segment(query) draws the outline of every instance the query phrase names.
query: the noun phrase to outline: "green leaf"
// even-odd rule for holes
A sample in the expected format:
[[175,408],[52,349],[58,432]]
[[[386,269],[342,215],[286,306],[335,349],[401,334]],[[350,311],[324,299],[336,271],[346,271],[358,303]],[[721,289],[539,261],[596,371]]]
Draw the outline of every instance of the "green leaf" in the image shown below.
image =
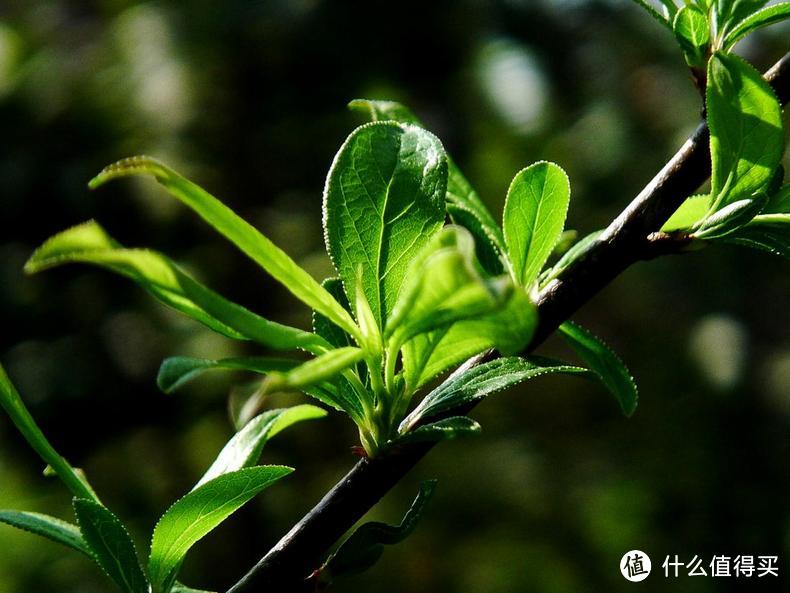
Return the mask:
[[771,196],[763,211],[763,214],[785,214],[790,213],[790,184],[785,184]]
[[399,425],[399,432],[404,434],[423,420],[479,400],[490,394],[500,391],[529,379],[552,373],[559,373],[589,375],[589,370],[580,367],[537,357],[524,358],[518,357],[507,357],[497,359],[454,374],[433,391],[429,393],[403,422]]
[[655,20],[662,25],[666,27],[672,32],[672,25],[670,21],[663,15],[658,12],[647,0],[631,0],[642,8]]
[[220,359],[205,359],[186,357],[172,357],[164,360],[158,372],[157,383],[159,389],[166,393],[171,393],[205,372],[212,370],[243,370],[265,375],[274,371],[283,372],[291,370],[299,365],[301,361],[263,357],[239,357]]
[[474,252],[474,240],[468,230],[462,227],[451,226],[441,229],[414,259],[398,300],[388,321],[385,336],[391,336],[398,347],[416,335],[444,327],[463,319],[475,318],[502,307],[509,297],[507,284],[496,281],[487,282],[480,276]]
[[352,318],[310,274],[300,267],[283,251],[251,225],[214,197],[198,186],[151,157],[140,156],[125,159],[107,167],[90,182],[89,186],[94,189],[115,178],[139,174],[150,174],[174,197],[192,209],[214,228],[258,264],[299,299],[313,309],[331,319],[350,334],[357,336],[357,328]]
[[604,230],[597,230],[585,236],[575,244],[550,268],[544,271],[541,275],[539,281],[541,288],[556,278],[572,265],[583,257],[597,242]]
[[78,498],[74,498],[74,508],[83,538],[91,548],[94,560],[102,569],[119,587],[125,593],[149,593],[149,586],[141,567],[131,537],[119,519],[108,509],[96,501]]
[[790,2],[783,2],[769,6],[752,14],[733,27],[726,36],[724,47],[725,50],[729,50],[733,46],[741,39],[758,29],[784,20],[790,18]]
[[98,497],[88,483],[52,446],[41,430],[24,404],[19,394],[6,373],[4,368],[0,364],[0,406],[5,409],[14,424],[33,449],[53,470],[75,496],[87,498],[98,501]]
[[180,583],[176,582],[171,590],[171,593],[214,593],[206,590],[200,590],[188,587]]
[[233,436],[201,479],[196,484],[196,488],[215,478],[253,465],[257,462],[266,443],[280,432],[299,422],[325,417],[327,412],[315,406],[303,404],[288,408],[269,410],[255,417]]
[[730,203],[712,214],[702,221],[694,232],[695,237],[703,239],[709,239],[723,236],[746,224],[762,211],[768,200],[766,194],[756,194],[754,198],[743,199]]
[[326,344],[314,334],[267,320],[225,299],[196,281],[165,256],[152,250],[124,248],[93,220],[54,235],[35,251],[25,266],[26,273],[34,273],[63,264],[76,262],[97,265],[125,276],[135,281],[161,302],[226,336],[238,339],[250,339],[272,348],[282,350],[303,349],[313,352],[325,351]]
[[401,444],[420,442],[434,442],[453,439],[474,434],[478,434],[481,430],[479,423],[465,416],[456,416],[418,427],[398,437],[394,443]]
[[[470,230],[475,239],[475,248],[480,262],[490,275],[497,275],[503,272],[503,268],[501,256],[504,252],[504,241],[501,230],[479,196],[448,154],[448,177],[446,197],[446,210],[453,223],[461,225]],[[367,112],[372,121],[392,121],[417,125],[424,128],[423,124],[410,109],[399,103],[388,101],[357,99],[348,104],[351,109]]]
[[547,162],[538,162],[520,171],[515,177],[509,188],[505,204],[503,218],[504,238],[515,281],[524,287],[530,287],[537,278],[562,233],[570,199],[570,186],[568,178],[564,171],[555,164]]
[[780,105],[771,88],[759,72],[738,56],[716,53],[710,61],[708,68],[707,108],[712,160],[711,191],[714,211],[766,188],[779,164],[784,148],[784,139]]
[[188,550],[229,516],[260,492],[276,481],[292,472],[291,468],[276,466],[260,466],[247,468],[219,476],[194,490],[174,503],[158,522],[153,534],[149,564],[149,571],[154,593],[167,593],[175,580],[179,568]]
[[711,205],[710,196],[706,195],[694,195],[685,200],[661,228],[662,232],[670,232],[684,230],[690,230],[708,214]]
[[419,493],[398,526],[393,526],[380,522],[373,522],[365,523],[354,531],[350,537],[343,542],[335,553],[329,558],[321,569],[322,577],[330,579],[345,574],[357,574],[366,570],[375,564],[383,553],[385,545],[393,545],[402,541],[414,531],[426,505],[432,496],[436,486],[436,480],[429,480],[421,483]]
[[754,248],[790,259],[790,214],[771,214],[758,216],[751,222],[723,238],[724,242]]
[[559,331],[579,356],[599,377],[603,383],[617,400],[625,416],[631,416],[636,408],[638,400],[638,393],[636,385],[628,369],[616,354],[602,341],[584,328],[570,322],[565,322],[560,326]]
[[410,390],[415,390],[439,374],[474,355],[493,348],[505,355],[519,353],[529,344],[537,324],[537,309],[527,293],[519,287],[513,287],[504,306],[496,311],[479,318],[459,321],[447,329],[441,329],[426,335],[418,335],[404,345],[403,352],[404,375]]
[[730,31],[746,18],[755,13],[766,4],[769,0],[715,0],[715,5],[716,19],[719,37],[723,39],[727,39]]
[[77,526],[54,517],[38,513],[8,510],[0,510],[0,523],[4,523],[34,534],[39,535],[83,553],[92,558],[92,553],[88,545],[83,538]]
[[691,5],[685,5],[675,15],[673,23],[673,31],[684,53],[685,58],[690,67],[700,67],[704,65],[710,40],[710,29],[707,15],[698,7]]
[[330,380],[363,359],[365,353],[362,349],[354,347],[345,347],[332,350],[306,362],[289,371],[283,373],[273,372],[266,378],[266,391],[270,392],[285,389],[301,389]]
[[447,181],[447,160],[441,143],[435,136],[416,126],[391,122],[376,122],[359,127],[350,135],[337,154],[328,175],[324,196],[324,224],[327,249],[343,282],[350,302],[356,299],[357,275],[361,272],[362,290],[379,327],[383,326],[397,298],[410,260],[444,223],[444,199]]
[[[313,312],[312,321],[313,332],[321,337],[333,347],[337,347],[354,346],[353,338],[346,332],[330,320],[319,313]],[[352,311],[344,290],[342,281],[338,278],[327,278],[321,284],[346,310]]]

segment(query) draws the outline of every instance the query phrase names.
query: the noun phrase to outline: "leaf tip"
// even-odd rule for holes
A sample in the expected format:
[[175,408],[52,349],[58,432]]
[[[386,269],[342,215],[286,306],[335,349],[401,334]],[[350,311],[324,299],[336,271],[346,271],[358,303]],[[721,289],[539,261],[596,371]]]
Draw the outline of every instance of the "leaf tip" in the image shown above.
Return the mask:
[[149,156],[141,155],[124,158],[109,165],[103,169],[92,179],[88,182],[88,188],[94,190],[112,180],[118,178],[136,174],[151,174],[158,180],[169,177],[170,171],[167,167],[157,160]]

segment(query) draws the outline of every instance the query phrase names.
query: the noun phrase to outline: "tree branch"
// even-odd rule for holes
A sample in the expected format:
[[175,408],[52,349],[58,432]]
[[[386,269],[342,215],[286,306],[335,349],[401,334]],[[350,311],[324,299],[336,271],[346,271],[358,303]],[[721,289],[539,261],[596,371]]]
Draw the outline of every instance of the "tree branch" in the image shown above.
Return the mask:
[[[538,297],[539,325],[528,350],[532,351],[585,303],[632,263],[679,251],[685,244],[684,239],[657,232],[685,199],[710,176],[709,133],[704,121],[675,155],[617,218],[607,228],[586,255],[543,289]],[[227,593],[249,593],[309,591],[312,586],[307,579],[320,565],[328,549],[374,505],[432,448],[433,443],[400,447],[375,459],[363,459],[238,582]],[[784,106],[790,93],[790,54],[787,54],[765,74]],[[467,361],[463,366],[464,370],[495,357],[495,353],[488,352]],[[467,413],[473,405],[453,413]]]

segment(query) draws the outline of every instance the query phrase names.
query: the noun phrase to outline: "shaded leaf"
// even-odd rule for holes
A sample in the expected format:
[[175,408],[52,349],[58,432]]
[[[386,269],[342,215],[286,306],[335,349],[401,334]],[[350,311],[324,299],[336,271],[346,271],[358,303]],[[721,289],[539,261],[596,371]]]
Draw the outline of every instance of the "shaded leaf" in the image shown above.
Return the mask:
[[636,408],[638,400],[638,393],[636,385],[628,369],[616,354],[602,341],[584,328],[570,322],[565,322],[559,328],[560,333],[569,343],[579,356],[601,380],[618,402],[623,412],[627,416],[632,415]]
[[597,230],[585,236],[571,247],[553,266],[542,273],[539,280],[540,286],[544,286],[564,272],[568,268],[583,257],[597,242],[603,230]]
[[153,534],[149,564],[149,573],[155,593],[167,593],[174,582],[178,570],[188,550],[229,516],[260,492],[276,481],[292,472],[291,468],[276,466],[260,466],[247,468],[220,476],[202,485],[174,503],[158,522]]
[[447,181],[447,161],[441,144],[435,136],[416,126],[391,122],[376,122],[359,127],[350,135],[337,154],[330,170],[324,193],[324,224],[327,249],[343,282],[349,301],[356,299],[357,275],[361,273],[362,290],[379,327],[383,325],[397,298],[409,261],[444,223],[444,198]]
[[212,370],[243,370],[265,375],[273,371],[284,372],[299,366],[301,361],[263,357],[237,357],[221,359],[204,359],[188,357],[172,357],[164,360],[159,370],[157,378],[157,385],[164,393],[171,393],[205,372]]
[[0,405],[7,413],[14,424],[32,448],[52,469],[75,496],[87,498],[98,502],[98,498],[86,479],[77,472],[52,446],[38,426],[23,402],[19,394],[4,369],[0,364]]
[[505,204],[503,218],[504,238],[515,281],[524,287],[530,287],[537,278],[563,231],[570,198],[570,186],[568,178],[564,171],[555,164],[547,162],[538,162],[524,169],[517,174],[510,185]]
[[559,373],[589,375],[589,370],[580,367],[537,357],[526,358],[516,357],[506,357],[497,359],[454,374],[424,398],[416,408],[399,426],[399,432],[406,433],[420,421],[474,402],[488,395],[505,389],[529,379],[552,373]]
[[38,513],[8,510],[0,510],[0,523],[4,523],[34,534],[39,535],[83,553],[92,558],[92,553],[88,545],[83,538],[77,526],[54,517]]
[[383,553],[385,545],[393,545],[402,541],[414,531],[427,503],[432,496],[436,486],[435,480],[421,482],[419,493],[398,526],[394,526],[379,522],[373,522],[365,523],[354,531],[350,537],[343,542],[337,550],[326,562],[320,571],[328,579],[345,574],[357,574],[366,570],[375,564]]
[[125,593],[149,593],[149,586],[141,567],[130,535],[119,519],[108,509],[99,503],[92,500],[74,498],[74,508],[83,538],[91,548],[93,558],[102,569],[119,587]]
[[402,444],[418,442],[433,442],[453,439],[479,433],[481,430],[479,423],[465,416],[455,416],[432,423],[420,426],[400,436],[395,440],[396,444]]
[[145,156],[124,159],[107,167],[90,182],[89,186],[94,189],[115,178],[139,174],[150,174],[174,197],[192,209],[214,228],[229,240],[304,303],[332,320],[349,333],[356,336],[357,328],[352,318],[310,274],[300,267],[283,251],[251,225],[206,191],[156,160]]
[[790,259],[790,214],[759,215],[751,222],[723,238],[725,242],[757,249]]

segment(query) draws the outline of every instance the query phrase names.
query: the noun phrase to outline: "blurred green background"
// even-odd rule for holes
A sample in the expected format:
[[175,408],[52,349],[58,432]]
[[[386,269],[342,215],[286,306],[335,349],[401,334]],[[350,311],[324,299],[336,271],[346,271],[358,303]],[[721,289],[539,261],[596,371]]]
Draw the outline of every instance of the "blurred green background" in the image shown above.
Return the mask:
[[[103,165],[130,154],[149,153],[180,169],[245,216],[319,278],[332,274],[321,244],[320,208],[323,180],[336,150],[361,117],[344,109],[356,97],[393,98],[410,104],[444,142],[498,217],[508,184],[517,170],[538,159],[554,159],[568,170],[574,191],[568,226],[585,233],[604,226],[673,154],[698,121],[700,102],[671,36],[626,0],[542,0],[383,2],[292,0],[149,2],[4,0],[0,10],[0,358],[55,446],[88,474],[102,497],[130,526],[142,551],[158,514],[189,489],[232,433],[225,408],[231,386],[250,377],[225,375],[203,379],[175,397],[158,393],[154,380],[160,360],[167,355],[222,356],[259,350],[223,339],[165,309],[129,282],[92,268],[69,267],[25,278],[21,266],[37,244],[56,231],[94,217],[124,244],[160,248],[200,275],[212,287],[270,318],[308,327],[308,312],[228,244],[148,180],[121,182],[91,194],[85,184]],[[395,522],[424,478],[439,478],[437,493],[416,533],[363,576],[337,582],[337,592],[488,593],[513,592],[781,590],[778,579],[664,578],[660,566],[665,556],[779,554],[781,580],[786,586],[790,560],[790,339],[788,263],[777,258],[726,246],[640,265],[620,277],[576,316],[620,351],[640,384],[642,403],[629,421],[599,386],[578,380],[547,377],[493,398],[473,412],[485,429],[481,437],[440,445],[371,515]],[[267,491],[195,548],[182,574],[188,584],[222,592],[290,528],[354,462],[352,424],[335,413],[327,419],[298,426],[269,443],[264,461],[294,465],[298,473]],[[110,592],[113,586],[85,558],[45,541],[0,525],[0,592]],[[41,475],[42,466],[4,416],[0,415],[0,506],[70,516],[69,497],[59,483]],[[766,30],[739,47],[762,70],[787,51],[787,26]],[[637,547],[653,556],[654,574],[638,586],[624,581],[617,567],[622,554]],[[559,343],[549,342],[542,352],[569,356]],[[302,401],[297,395],[271,405]]]

